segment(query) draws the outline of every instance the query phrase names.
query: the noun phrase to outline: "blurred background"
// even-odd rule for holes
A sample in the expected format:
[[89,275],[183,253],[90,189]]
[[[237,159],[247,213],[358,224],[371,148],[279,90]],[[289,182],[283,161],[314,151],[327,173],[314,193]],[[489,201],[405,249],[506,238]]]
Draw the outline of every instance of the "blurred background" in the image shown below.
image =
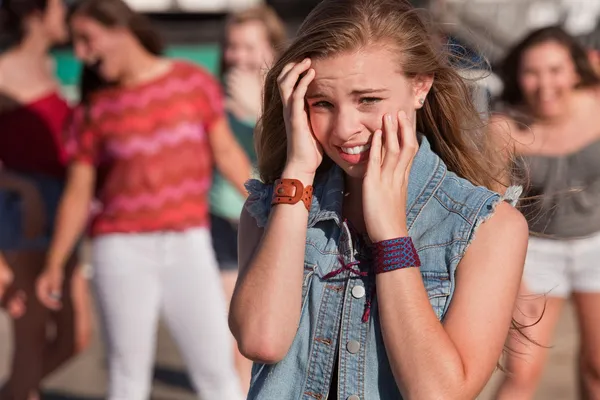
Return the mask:
[[[588,49],[600,51],[600,0],[413,0],[415,6],[429,9],[446,36],[480,68],[470,68],[464,74],[482,77],[477,83],[478,89],[475,94],[482,108],[486,108],[489,100],[499,94],[502,88],[501,82],[494,72],[494,67],[502,58],[510,47],[534,29],[550,25],[561,25]],[[218,74],[221,51],[220,45],[227,14],[264,3],[273,7],[283,20],[291,38],[303,19],[319,0],[179,0],[126,0],[134,9],[149,16],[167,43],[167,54],[173,57],[185,59],[204,66],[213,74]],[[101,339],[95,322],[93,337],[90,347],[44,381],[42,398],[59,400],[94,400],[104,398],[106,386],[106,366]],[[560,338],[550,351],[550,357],[536,399],[576,399],[575,365],[577,344],[575,320],[570,304],[562,314],[554,337]],[[159,335],[152,398],[168,400],[191,399],[195,398],[179,355],[166,329],[161,326]],[[81,67],[69,46],[65,45],[51,51],[61,91],[70,102],[76,103]],[[0,313],[0,382],[7,377],[13,340],[10,333],[8,317]],[[491,392],[503,372],[497,371],[481,399],[491,399]],[[487,60],[491,71],[482,60]],[[3,39],[0,34],[0,50]]]
[[[508,49],[531,30],[550,25],[560,24],[571,34],[582,39],[586,46],[593,48],[600,46],[600,29],[597,22],[600,15],[600,2],[591,0],[412,0],[415,6],[431,10],[432,14],[445,32],[475,54],[486,57],[492,65],[500,60]],[[219,42],[221,38],[227,13],[260,4],[267,4],[274,8],[285,22],[289,32],[292,36],[302,20],[319,0],[127,0],[135,10],[149,15],[168,45],[168,54],[200,63],[214,73],[217,69],[220,55]],[[53,51],[56,61],[57,73],[65,92],[71,100],[76,100],[76,87],[79,77],[80,65],[68,47]],[[495,81],[490,84],[495,94],[501,89]],[[70,4],[78,0],[69,0]]]

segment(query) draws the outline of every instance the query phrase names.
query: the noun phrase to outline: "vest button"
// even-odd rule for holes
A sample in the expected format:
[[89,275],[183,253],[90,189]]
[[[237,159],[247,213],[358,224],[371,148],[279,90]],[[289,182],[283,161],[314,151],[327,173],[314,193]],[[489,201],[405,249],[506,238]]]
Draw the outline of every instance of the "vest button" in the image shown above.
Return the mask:
[[365,296],[365,290],[364,286],[360,285],[358,285],[353,287],[351,292],[353,297],[357,299],[359,299]]
[[356,395],[352,395],[348,397],[347,400],[360,400],[360,397]]
[[350,341],[348,341],[346,347],[348,352],[352,354],[356,354],[360,349],[360,344],[358,341],[352,340]]

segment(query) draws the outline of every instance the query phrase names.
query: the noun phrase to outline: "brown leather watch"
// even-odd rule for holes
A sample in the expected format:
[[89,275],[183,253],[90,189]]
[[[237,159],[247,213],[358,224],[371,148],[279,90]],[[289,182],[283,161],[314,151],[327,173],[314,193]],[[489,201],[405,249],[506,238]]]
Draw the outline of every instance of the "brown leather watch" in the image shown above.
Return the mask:
[[310,210],[312,199],[313,187],[310,185],[304,187],[300,181],[296,179],[279,179],[275,181],[273,195],[271,205],[282,204],[295,204],[302,200],[307,210]]

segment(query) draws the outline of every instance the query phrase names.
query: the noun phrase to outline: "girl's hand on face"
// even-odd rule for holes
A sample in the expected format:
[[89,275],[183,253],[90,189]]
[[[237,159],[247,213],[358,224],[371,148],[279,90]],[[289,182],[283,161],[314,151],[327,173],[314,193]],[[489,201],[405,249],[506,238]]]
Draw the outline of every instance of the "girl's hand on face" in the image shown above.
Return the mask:
[[290,63],[285,66],[278,78],[279,89],[282,101],[287,138],[287,159],[286,170],[309,177],[314,175],[323,159],[323,152],[322,148],[314,136],[311,128],[307,111],[305,105],[305,98],[308,86],[315,77],[315,71],[310,68],[311,60],[307,59],[299,63]]
[[246,120],[249,119],[258,120],[261,114],[262,100],[263,80],[260,71],[248,71],[237,68],[232,68],[227,74],[225,78],[225,86],[227,97],[227,108],[235,114],[238,118]]
[[408,183],[412,163],[418,150],[418,142],[413,128],[405,112],[401,110],[395,117],[387,113],[383,119],[383,130],[377,130],[373,136],[367,168],[363,184],[363,212],[368,233],[372,243],[408,235],[406,223],[406,210]]

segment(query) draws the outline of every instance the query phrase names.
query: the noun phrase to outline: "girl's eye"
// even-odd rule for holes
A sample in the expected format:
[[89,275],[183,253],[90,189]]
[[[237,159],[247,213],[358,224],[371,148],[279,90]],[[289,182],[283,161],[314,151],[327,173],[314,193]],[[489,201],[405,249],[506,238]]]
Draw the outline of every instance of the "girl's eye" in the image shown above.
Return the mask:
[[312,104],[312,107],[325,108],[331,108],[332,106],[332,104],[326,101],[319,101]]
[[382,100],[381,98],[371,97],[364,97],[360,99],[360,103],[362,104],[369,105],[375,104],[381,101]]

